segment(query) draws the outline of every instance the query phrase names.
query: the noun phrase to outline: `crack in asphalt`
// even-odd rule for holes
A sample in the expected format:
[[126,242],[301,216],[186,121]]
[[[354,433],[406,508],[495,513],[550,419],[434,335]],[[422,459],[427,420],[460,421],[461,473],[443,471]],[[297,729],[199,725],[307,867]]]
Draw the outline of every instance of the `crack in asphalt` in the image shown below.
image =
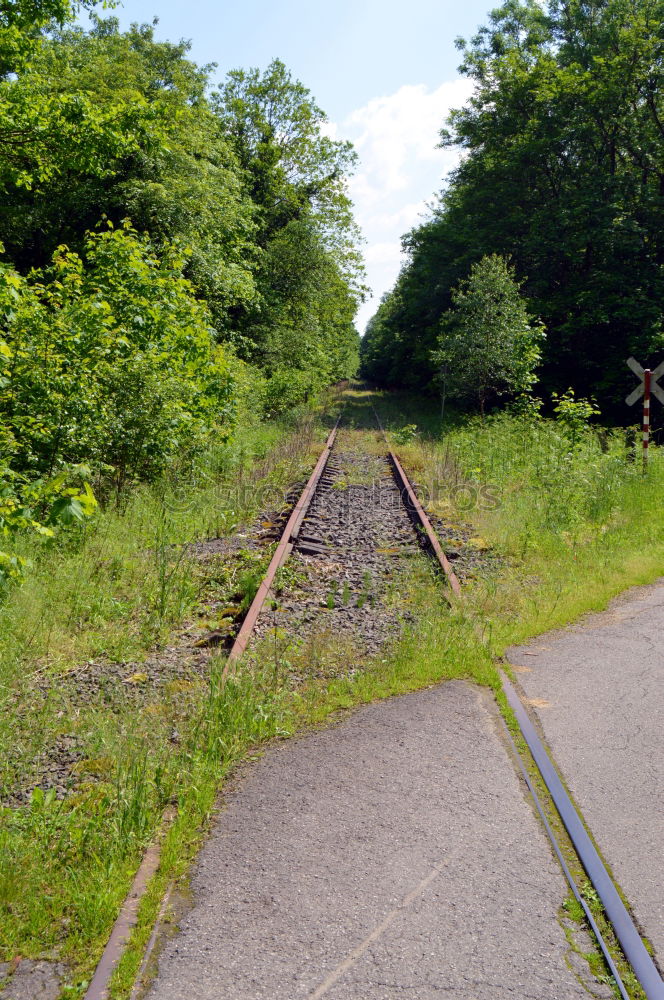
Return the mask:
[[316,1000],[326,994],[329,990],[364,954],[374,942],[378,940],[391,924],[424,893],[429,886],[450,862],[455,857],[461,853],[458,849],[449,857],[439,864],[404,897],[399,904],[390,911],[383,920],[328,976],[319,987],[310,994],[310,1000]]

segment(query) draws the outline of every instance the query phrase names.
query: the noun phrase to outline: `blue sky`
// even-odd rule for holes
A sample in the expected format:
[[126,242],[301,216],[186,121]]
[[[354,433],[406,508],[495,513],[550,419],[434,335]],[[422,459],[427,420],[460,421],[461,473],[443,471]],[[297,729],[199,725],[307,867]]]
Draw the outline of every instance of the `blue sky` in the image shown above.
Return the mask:
[[210,0],[126,0],[114,13],[124,25],[159,18],[158,37],[176,41],[183,37],[192,41],[191,56],[197,63],[217,62],[216,81],[231,67],[264,67],[276,56],[309,88],[330,119],[331,133],[354,141],[361,159],[358,172],[349,185],[365,240],[368,279],[375,297],[363,306],[357,320],[360,330],[375,309],[382,293],[392,286],[400,265],[400,236],[414,224],[458,157],[455,152],[436,150],[438,132],[449,109],[463,103],[470,92],[468,82],[458,76],[459,54],[453,43],[458,34],[469,38],[486,19],[487,11],[496,5],[489,0],[468,0],[464,3],[425,0],[341,0],[326,5],[304,0],[236,0],[232,3],[216,3]]

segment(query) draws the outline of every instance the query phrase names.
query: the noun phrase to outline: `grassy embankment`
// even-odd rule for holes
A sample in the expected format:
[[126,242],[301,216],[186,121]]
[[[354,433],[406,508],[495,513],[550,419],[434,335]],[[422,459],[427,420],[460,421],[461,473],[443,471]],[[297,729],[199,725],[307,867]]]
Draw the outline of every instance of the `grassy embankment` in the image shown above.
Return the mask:
[[[0,794],[7,806],[0,805],[0,962],[20,956],[65,960],[73,969],[70,995],[79,996],[95,963],[145,847],[159,825],[165,806],[176,801],[181,808],[171,839],[177,854],[208,813],[218,782],[218,762],[235,760],[235,730],[240,730],[242,746],[275,734],[270,718],[252,715],[252,702],[236,686],[223,693],[201,672],[180,669],[197,637],[220,624],[220,605],[249,601],[270,552],[240,547],[229,560],[223,553],[201,556],[192,542],[234,534],[261,512],[278,508],[289,486],[306,476],[326,434],[325,422],[311,412],[269,424],[247,422],[231,444],[221,445],[197,460],[195,471],[176,470],[156,487],[136,489],[121,509],[111,506],[92,525],[55,546],[24,540],[22,552],[33,564],[22,587],[9,594],[0,610]],[[52,768],[67,767],[68,755],[77,776],[77,788],[61,802],[55,792],[36,790],[26,805],[14,793],[54,779]],[[241,717],[227,725],[226,721],[237,705]]]
[[[410,473],[432,493],[430,508],[475,537],[474,546],[491,545],[503,560],[469,586],[462,608],[448,609],[432,576],[418,567],[405,574],[399,598],[417,613],[417,626],[380,658],[352,678],[318,676],[295,686],[277,656],[221,685],[218,679],[223,657],[212,659],[212,681],[178,687],[160,702],[114,713],[97,704],[69,717],[50,699],[15,724],[22,740],[44,741],[41,730],[87,733],[89,759],[108,769],[70,802],[33,801],[31,808],[5,813],[0,890],[5,907],[1,939],[4,954],[60,955],[73,964],[72,996],[80,995],[146,841],[155,832],[163,806],[175,800],[179,814],[165,836],[161,868],[141,907],[141,922],[115,979],[114,996],[126,996],[165,886],[183,873],[199,841],[224,773],[258,744],[329,717],[336,710],[459,676],[498,688],[496,659],[508,645],[600,607],[626,586],[655,579],[664,564],[663,515],[657,498],[664,481],[664,463],[656,450],[646,478],[628,459],[620,435],[607,437],[603,450],[595,431],[570,432],[552,422],[506,417],[449,426],[443,440],[436,410],[408,397],[350,392],[347,416],[369,429],[375,402]],[[3,673],[40,669],[52,677],[88,656],[111,655],[136,660],[162,618],[164,579],[169,581],[168,621],[172,625],[201,603],[201,595],[192,593],[190,575],[171,557],[165,559],[144,525],[156,523],[143,506],[158,500],[135,498],[138,520],[130,508],[105,535],[100,529],[78,552],[60,555],[51,568],[46,564],[3,611],[16,636],[26,635],[23,647],[7,638]],[[75,578],[82,565],[97,566],[101,558],[84,555],[106,536],[129,548],[125,562],[99,586],[79,585],[106,609],[117,601],[130,601],[93,628],[90,610],[82,623],[72,612],[81,605]],[[218,506],[214,489],[211,503],[200,503],[193,528],[190,513],[168,514],[169,540],[183,541],[182,532],[206,534],[206,519]],[[280,462],[274,481],[295,478],[293,463]],[[487,502],[461,510],[482,485]],[[54,604],[36,602],[36,594],[54,594]],[[177,745],[167,737],[174,724],[179,732]],[[149,607],[153,625],[140,631]],[[208,580],[202,590],[219,587],[220,582]]]
[[[505,416],[484,422],[452,422],[443,438],[436,408],[411,397],[350,391],[345,418],[366,429],[365,448],[376,452],[372,405],[376,405],[407,468],[431,495],[430,510],[459,525],[460,539],[472,534],[474,546],[490,546],[499,557],[490,573],[481,575],[468,586],[462,607],[450,609],[441,596],[441,582],[418,562],[404,571],[391,596],[416,613],[417,623],[404,638],[350,679],[333,666],[331,679],[318,678],[287,692],[293,654],[284,662],[266,646],[262,671],[235,679],[211,706],[209,730],[236,734],[238,755],[257,737],[256,719],[262,720],[265,736],[290,733],[304,726],[323,722],[336,711],[445,680],[464,677],[499,690],[498,659],[507,645],[599,608],[625,587],[655,579],[664,564],[664,547],[657,493],[664,481],[664,462],[656,451],[646,479],[624,449],[624,437],[617,433],[602,442],[592,429],[572,433],[552,422]],[[126,996],[165,885],[185,865],[172,854],[142,909],[142,923],[116,977],[116,996]],[[331,656],[352,658],[352,651],[342,644]],[[468,504],[469,495],[489,497],[483,505]],[[591,953],[590,963],[601,976],[602,961]],[[627,972],[631,995],[642,996]],[[577,920],[579,916],[568,899],[566,908]],[[175,835],[169,846],[181,843]]]

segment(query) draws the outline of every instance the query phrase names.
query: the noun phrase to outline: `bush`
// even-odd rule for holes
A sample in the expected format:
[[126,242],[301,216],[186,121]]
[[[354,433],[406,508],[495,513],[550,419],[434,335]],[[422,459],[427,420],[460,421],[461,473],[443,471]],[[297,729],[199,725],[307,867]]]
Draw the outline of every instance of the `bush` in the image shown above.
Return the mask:
[[[5,462],[0,462],[0,538],[7,539],[20,533],[36,534],[48,538],[54,537],[56,527],[83,521],[94,513],[97,503],[89,483],[90,470],[83,466],[62,469],[57,475],[47,480],[29,481],[11,470]],[[8,585],[21,579],[28,560],[17,552],[0,551],[0,594]]]
[[191,284],[181,275],[186,256],[175,245],[166,245],[157,256],[149,241],[128,227],[87,235],[83,257],[59,247],[50,269],[23,277],[10,267],[0,268],[0,317],[5,337],[0,342],[0,413],[15,442],[11,464],[14,470],[32,477],[50,476],[68,464],[86,462],[112,478],[118,487],[130,481],[155,479],[174,456],[199,447],[212,432],[228,434],[234,415],[234,383],[227,353],[216,343],[206,307],[194,298]]
[[264,406],[266,417],[285,412],[306,402],[315,394],[317,387],[315,376],[313,372],[281,368],[276,370],[266,382],[265,387]]

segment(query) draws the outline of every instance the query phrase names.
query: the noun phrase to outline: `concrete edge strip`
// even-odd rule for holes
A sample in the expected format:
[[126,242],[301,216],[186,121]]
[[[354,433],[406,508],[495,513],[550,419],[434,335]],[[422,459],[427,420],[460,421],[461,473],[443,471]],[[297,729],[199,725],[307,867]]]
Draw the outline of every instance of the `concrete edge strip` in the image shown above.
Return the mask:
[[159,834],[146,851],[116,920],[92,979],[84,996],[84,1000],[106,1000],[112,975],[123,954],[131,933],[137,923],[139,905],[150,881],[159,867],[164,834],[173,821],[176,814],[174,809],[168,809],[165,813]]
[[626,957],[642,987],[648,1000],[664,1000],[664,983],[638,931],[564,787],[557,772],[526,711],[516,690],[507,677],[503,673],[502,683],[508,701],[517,719],[521,731],[581,862],[600,899]]
[[149,938],[139,970],[136,976],[130,997],[130,1000],[137,1000],[142,991],[144,985],[143,981],[151,958],[156,945],[159,933],[162,926],[174,887],[174,883],[171,882],[162,901],[158,915]]

